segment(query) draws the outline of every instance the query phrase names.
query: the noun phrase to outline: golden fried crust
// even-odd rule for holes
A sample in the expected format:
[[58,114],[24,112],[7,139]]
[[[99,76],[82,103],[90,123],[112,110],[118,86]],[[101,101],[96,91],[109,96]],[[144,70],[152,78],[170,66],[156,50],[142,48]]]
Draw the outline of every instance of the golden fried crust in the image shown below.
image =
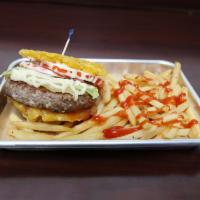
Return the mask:
[[52,62],[57,63],[55,62],[62,63],[63,63],[72,68],[79,70],[84,71],[97,76],[105,76],[107,73],[103,66],[102,65],[87,61],[76,58],[69,56],[64,56],[60,54],[54,53],[50,53],[43,51],[39,51],[23,49],[19,51],[19,53],[22,57],[26,57],[35,59],[40,61],[44,61]]

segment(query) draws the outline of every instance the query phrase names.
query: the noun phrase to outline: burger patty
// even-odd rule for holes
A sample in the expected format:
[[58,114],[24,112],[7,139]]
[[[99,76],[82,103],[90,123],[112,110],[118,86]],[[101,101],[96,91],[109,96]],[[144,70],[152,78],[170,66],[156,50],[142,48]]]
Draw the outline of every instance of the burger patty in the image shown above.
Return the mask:
[[87,109],[91,108],[95,103],[95,100],[91,99],[93,98],[87,94],[81,95],[79,95],[78,99],[74,100],[73,96],[71,94],[65,93],[66,94],[58,93],[54,93],[44,88],[36,88],[27,84],[23,82],[15,81],[9,79],[6,81],[5,88],[5,94],[15,100],[28,106],[42,109],[46,109],[50,110],[54,112],[64,113],[75,112],[80,110]]

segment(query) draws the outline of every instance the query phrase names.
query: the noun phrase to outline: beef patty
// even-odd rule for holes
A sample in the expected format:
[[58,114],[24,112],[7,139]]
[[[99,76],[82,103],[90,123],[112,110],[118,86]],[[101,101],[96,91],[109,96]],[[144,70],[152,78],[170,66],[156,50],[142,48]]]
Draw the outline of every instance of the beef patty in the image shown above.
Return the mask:
[[28,106],[42,109],[46,109],[55,112],[64,113],[75,112],[77,111],[91,108],[95,103],[95,100],[92,99],[92,97],[85,93],[84,95],[79,95],[78,99],[75,101],[72,95],[67,93],[64,94],[60,93],[54,93],[44,88],[36,88],[27,84],[23,82],[15,81],[9,79],[6,81],[5,88],[5,94],[15,100]]

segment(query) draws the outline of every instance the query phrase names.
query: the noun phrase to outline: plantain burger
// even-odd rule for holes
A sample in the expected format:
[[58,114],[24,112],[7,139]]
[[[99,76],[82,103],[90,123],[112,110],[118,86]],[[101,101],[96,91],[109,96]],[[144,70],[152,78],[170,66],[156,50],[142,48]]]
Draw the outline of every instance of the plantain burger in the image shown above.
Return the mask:
[[101,65],[87,61],[54,53],[49,53],[41,51],[26,50],[22,49],[19,53],[25,59],[11,70],[4,72],[4,76],[6,77],[5,90],[5,94],[10,98],[14,105],[21,113],[24,117],[30,121],[54,122],[61,121],[73,122],[86,120],[91,116],[93,108],[100,95],[100,88],[102,84],[102,77],[107,73]]

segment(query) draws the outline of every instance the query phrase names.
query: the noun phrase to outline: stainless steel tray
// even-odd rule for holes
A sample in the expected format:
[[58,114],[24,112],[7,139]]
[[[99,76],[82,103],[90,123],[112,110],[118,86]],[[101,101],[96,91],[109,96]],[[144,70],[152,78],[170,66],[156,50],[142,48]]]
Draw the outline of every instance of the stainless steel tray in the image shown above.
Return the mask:
[[[105,149],[114,148],[118,149],[118,148],[122,149],[127,148],[156,148],[165,147],[163,148],[172,147],[183,147],[183,148],[196,146],[200,146],[200,139],[184,139],[162,140],[153,139],[149,140],[94,140],[82,141],[78,140],[74,141],[17,141],[11,141],[7,140],[2,137],[3,123],[0,126],[0,137],[2,138],[0,141],[0,148],[9,149],[27,149],[31,150],[54,149],[61,149],[84,148],[100,148]],[[101,63],[112,73],[121,74],[127,72],[132,72],[141,73],[147,69],[154,72],[160,72],[175,66],[174,63],[166,61],[160,60],[146,60],[124,59],[87,59],[89,60]],[[182,80],[180,80],[185,86],[189,88],[190,94],[191,97],[196,106],[200,106],[200,99],[190,83],[183,72],[182,74]],[[0,87],[0,107],[4,107],[5,98],[2,94],[3,84],[2,80]],[[11,63],[8,68],[14,67],[22,58]]]

